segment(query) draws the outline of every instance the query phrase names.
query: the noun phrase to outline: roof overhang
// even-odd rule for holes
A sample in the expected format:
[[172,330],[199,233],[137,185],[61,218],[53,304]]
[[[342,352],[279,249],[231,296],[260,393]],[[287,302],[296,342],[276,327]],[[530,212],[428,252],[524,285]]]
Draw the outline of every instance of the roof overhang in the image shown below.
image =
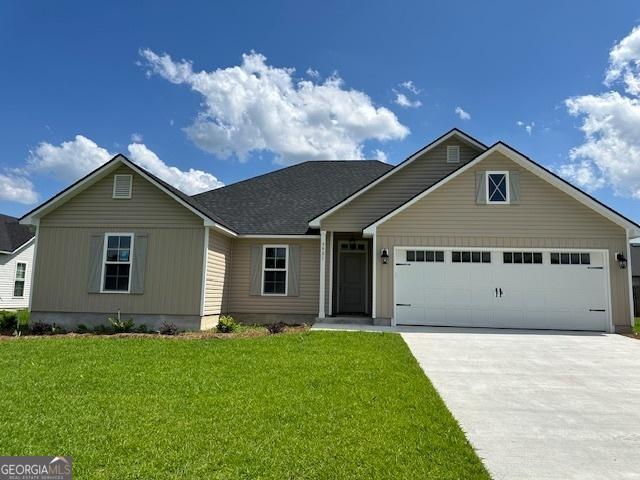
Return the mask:
[[485,151],[488,147],[467,134],[456,128],[449,131],[410,156],[402,162],[381,176],[371,182],[345,199],[311,220],[309,223],[309,228],[320,228],[322,220],[336,211],[346,205],[359,196],[410,164],[419,157],[451,138],[456,136],[476,147],[480,150]]
[[8,251],[0,250],[0,254],[12,255],[19,252],[20,251],[28,246],[29,244],[34,242],[35,238],[35,236],[34,236],[12,251]]
[[122,165],[125,165],[147,180],[187,209],[202,219],[204,226],[210,227],[230,236],[237,236],[236,232],[218,223],[202,212],[187,203],[153,178],[123,155],[119,153],[109,161],[96,169],[53,197],[49,200],[33,210],[24,215],[19,221],[19,223],[29,225],[38,225],[40,218],[54,210],[69,200],[82,191],[108,175]]
[[472,168],[492,154],[497,152],[502,154],[519,165],[566,193],[581,203],[623,228],[631,238],[640,235],[640,225],[637,224],[571,184],[541,165],[522,154],[503,142],[498,142],[470,162],[459,168],[430,187],[363,229],[363,236],[368,237],[374,235],[378,226],[434,191],[442,187],[453,179]]

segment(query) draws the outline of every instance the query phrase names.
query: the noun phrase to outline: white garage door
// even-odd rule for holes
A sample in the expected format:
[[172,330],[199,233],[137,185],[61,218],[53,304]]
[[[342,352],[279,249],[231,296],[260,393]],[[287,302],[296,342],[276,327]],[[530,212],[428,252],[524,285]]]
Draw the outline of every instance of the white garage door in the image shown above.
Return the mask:
[[416,325],[543,329],[586,330],[609,331],[608,270],[604,252],[564,250],[551,251],[512,249],[505,250],[487,249],[443,249],[423,247],[395,248],[395,320],[397,324]]

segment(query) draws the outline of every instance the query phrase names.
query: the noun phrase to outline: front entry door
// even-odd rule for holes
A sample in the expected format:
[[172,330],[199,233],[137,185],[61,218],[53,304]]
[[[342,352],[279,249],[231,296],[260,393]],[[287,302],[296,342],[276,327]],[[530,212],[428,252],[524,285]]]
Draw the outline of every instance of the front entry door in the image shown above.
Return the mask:
[[366,310],[367,284],[367,265],[366,244],[364,243],[358,243],[355,249],[340,248],[339,255],[338,300],[339,313],[346,314],[364,314]]

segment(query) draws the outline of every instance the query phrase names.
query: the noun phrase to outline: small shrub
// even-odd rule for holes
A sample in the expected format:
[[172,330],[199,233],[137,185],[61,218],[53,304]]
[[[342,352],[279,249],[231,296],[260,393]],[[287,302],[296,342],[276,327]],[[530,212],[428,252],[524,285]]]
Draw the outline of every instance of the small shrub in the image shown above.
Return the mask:
[[287,325],[283,322],[278,322],[276,323],[267,324],[266,326],[267,330],[270,334],[277,334],[283,332],[286,326]]
[[224,315],[219,317],[219,321],[216,327],[217,331],[221,333],[232,333],[238,329],[239,325],[231,316]]
[[26,329],[28,326],[30,318],[30,313],[28,309],[22,309],[17,311],[17,315],[18,329]]
[[51,331],[50,333],[55,335],[58,334],[63,334],[67,333],[67,330],[64,328],[60,326],[59,326],[54,322],[51,327]]
[[90,331],[90,329],[84,324],[79,324],[76,326],[75,333],[82,334],[89,333]]
[[0,311],[0,331],[12,331],[16,330],[18,325],[18,321],[17,312],[9,311]]
[[100,324],[95,327],[94,328],[93,332],[98,335],[107,335],[112,333],[112,331],[108,326]]
[[179,332],[175,324],[168,322],[163,322],[161,325],[159,330],[160,334],[167,335],[175,335]]
[[54,325],[46,322],[35,322],[29,325],[30,334],[34,335],[48,335],[54,333]]
[[148,327],[144,324],[142,324],[140,325],[133,330],[137,332],[138,333],[148,333]]
[[133,319],[121,319],[119,314],[117,318],[107,318],[111,324],[112,329],[113,333],[124,333],[131,332],[133,329],[135,324]]

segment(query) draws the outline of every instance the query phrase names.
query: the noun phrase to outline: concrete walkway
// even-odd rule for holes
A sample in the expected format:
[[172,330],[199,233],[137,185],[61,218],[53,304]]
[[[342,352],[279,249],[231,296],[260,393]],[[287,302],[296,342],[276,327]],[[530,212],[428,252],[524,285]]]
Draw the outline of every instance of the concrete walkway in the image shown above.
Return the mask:
[[403,337],[495,479],[640,479],[640,341],[613,334],[603,334],[504,330],[425,328],[402,333]]

